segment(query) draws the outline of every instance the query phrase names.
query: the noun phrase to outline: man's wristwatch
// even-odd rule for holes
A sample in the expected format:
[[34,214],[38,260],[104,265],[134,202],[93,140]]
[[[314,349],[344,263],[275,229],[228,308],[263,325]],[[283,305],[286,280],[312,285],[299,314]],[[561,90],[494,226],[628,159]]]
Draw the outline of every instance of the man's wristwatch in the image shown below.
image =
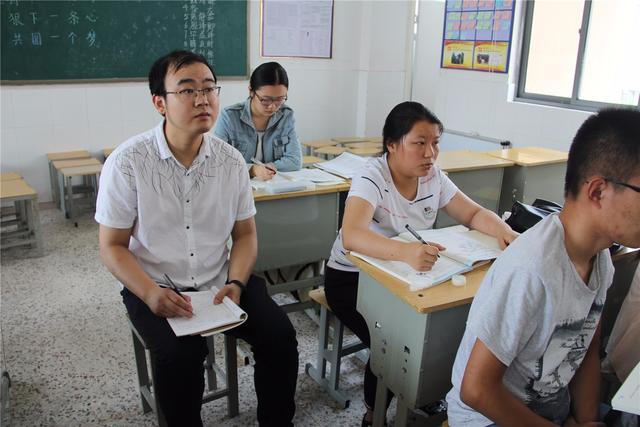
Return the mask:
[[242,291],[244,291],[246,290],[246,286],[242,281],[234,279],[235,280],[228,280],[227,279],[226,284],[234,284],[238,286]]

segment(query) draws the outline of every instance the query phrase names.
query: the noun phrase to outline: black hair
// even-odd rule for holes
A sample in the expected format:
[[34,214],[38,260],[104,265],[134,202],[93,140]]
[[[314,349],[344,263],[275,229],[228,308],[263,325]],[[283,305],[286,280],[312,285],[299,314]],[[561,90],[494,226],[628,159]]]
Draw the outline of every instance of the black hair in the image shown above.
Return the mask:
[[436,115],[429,110],[420,103],[408,101],[396,105],[387,116],[383,129],[383,152],[388,153],[388,145],[399,142],[403,136],[410,132],[413,127],[417,122],[424,121],[437,125],[441,135],[444,129],[442,122],[438,119]]
[[277,62],[267,62],[257,67],[252,73],[250,79],[250,90],[255,91],[263,86],[274,85],[284,85],[288,90],[289,84],[287,73],[284,68]]
[[205,64],[211,71],[214,79],[217,83],[217,78],[214,69],[208,62],[204,56],[190,51],[182,50],[175,50],[156,60],[150,69],[148,78],[149,82],[149,88],[152,95],[157,95],[162,96],[166,95],[165,78],[170,68],[175,72],[185,66],[195,63],[200,63]]
[[636,173],[640,172],[640,111],[634,109],[612,108],[600,111],[586,120],[577,131],[570,148],[565,179],[565,197],[576,197],[580,191],[581,185],[591,177],[597,175],[624,183]]

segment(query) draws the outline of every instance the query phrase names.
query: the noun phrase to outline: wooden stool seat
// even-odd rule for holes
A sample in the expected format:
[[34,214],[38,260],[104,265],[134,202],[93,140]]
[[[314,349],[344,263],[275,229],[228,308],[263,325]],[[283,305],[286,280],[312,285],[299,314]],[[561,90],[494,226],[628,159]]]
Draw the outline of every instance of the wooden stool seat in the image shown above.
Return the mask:
[[310,167],[314,165],[316,163],[322,162],[325,160],[324,159],[314,156],[308,155],[302,157],[303,168]]
[[[305,372],[313,379],[337,402],[344,408],[349,407],[350,401],[339,388],[340,367],[342,357],[365,350],[365,345],[359,341],[343,345],[344,326],[337,317],[332,315],[323,287],[309,291],[309,297],[320,305],[320,317],[317,361],[315,366],[308,362],[305,367]],[[327,364],[331,365],[330,373],[327,375]],[[361,358],[366,362],[366,356]],[[333,327],[330,326],[333,319]]]
[[2,181],[21,180],[22,176],[18,173],[14,172],[6,172],[8,173],[4,173],[0,174],[0,181]]
[[[239,414],[238,391],[236,338],[230,335],[225,335],[225,371],[216,364],[214,342],[213,336],[205,337],[208,349],[208,353],[204,363],[207,386],[201,402],[205,403],[227,397],[227,411],[230,418]],[[132,335],[139,387],[140,398],[144,414],[152,411],[156,414],[159,427],[166,427],[167,423],[159,407],[157,396],[153,389],[154,379],[154,358],[149,357],[151,370],[147,362],[147,356],[148,348],[144,340],[128,317],[127,318]],[[223,377],[226,386],[221,389],[218,385],[218,376]]]

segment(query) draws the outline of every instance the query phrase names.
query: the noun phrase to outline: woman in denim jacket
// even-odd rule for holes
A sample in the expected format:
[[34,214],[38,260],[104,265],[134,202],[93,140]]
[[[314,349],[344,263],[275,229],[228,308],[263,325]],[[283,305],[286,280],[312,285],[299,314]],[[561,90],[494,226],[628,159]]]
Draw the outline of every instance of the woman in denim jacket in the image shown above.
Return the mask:
[[295,131],[295,123],[293,110],[283,103],[287,100],[288,80],[286,72],[282,66],[276,62],[270,62],[258,66],[251,75],[249,89],[249,96],[246,101],[226,107],[221,112],[214,129],[214,134],[239,150],[248,164],[250,176],[263,180],[270,180],[275,174],[276,170],[287,171],[299,170],[302,165],[301,146]]

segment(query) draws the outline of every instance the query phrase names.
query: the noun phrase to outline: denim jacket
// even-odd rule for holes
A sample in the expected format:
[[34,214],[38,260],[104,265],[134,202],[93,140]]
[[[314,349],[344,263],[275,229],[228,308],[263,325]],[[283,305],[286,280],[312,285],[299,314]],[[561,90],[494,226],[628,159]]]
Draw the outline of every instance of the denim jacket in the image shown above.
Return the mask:
[[[268,163],[273,163],[279,171],[292,171],[301,169],[302,161],[301,146],[295,130],[295,123],[293,110],[284,103],[269,120],[262,140],[263,154],[263,162]],[[252,163],[251,159],[255,154],[257,147],[257,132],[254,126],[250,110],[250,97],[246,101],[229,106],[223,109],[218,118],[213,132],[218,137],[226,141],[240,151],[247,163]]]

